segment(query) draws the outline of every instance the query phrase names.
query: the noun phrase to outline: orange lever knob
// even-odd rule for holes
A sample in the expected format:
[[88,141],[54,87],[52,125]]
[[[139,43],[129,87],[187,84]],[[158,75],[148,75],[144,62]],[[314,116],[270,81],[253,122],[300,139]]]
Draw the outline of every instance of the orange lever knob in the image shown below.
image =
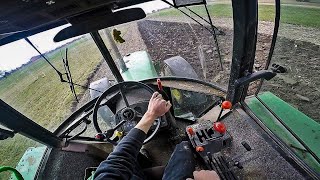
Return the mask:
[[196,149],[197,152],[203,152],[204,150],[205,149],[201,146],[197,146]]
[[232,105],[233,104],[229,101],[223,101],[222,106],[221,104],[222,109],[231,109]]
[[190,127],[188,128],[187,129],[187,130],[190,135],[194,135],[195,134],[193,130],[194,129]]

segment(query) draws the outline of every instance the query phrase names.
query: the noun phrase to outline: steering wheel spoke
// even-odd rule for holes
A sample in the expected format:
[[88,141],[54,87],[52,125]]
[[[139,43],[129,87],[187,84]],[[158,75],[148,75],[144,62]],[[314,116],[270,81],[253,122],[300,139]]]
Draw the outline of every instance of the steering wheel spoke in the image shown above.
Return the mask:
[[126,107],[129,107],[129,104],[127,99],[124,93],[124,88],[127,86],[122,85],[124,86],[119,86],[119,91],[123,100],[124,100]]
[[136,113],[136,117],[141,118],[143,117],[143,114],[139,113],[141,112],[135,111]]

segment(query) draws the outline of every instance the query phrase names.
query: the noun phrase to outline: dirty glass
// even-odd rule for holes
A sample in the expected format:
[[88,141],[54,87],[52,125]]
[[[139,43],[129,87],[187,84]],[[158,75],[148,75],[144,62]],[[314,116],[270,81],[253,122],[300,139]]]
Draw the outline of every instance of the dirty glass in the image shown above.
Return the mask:
[[[1,68],[3,72],[0,82],[0,98],[20,112],[47,129],[51,131],[55,130],[60,123],[69,115],[91,99],[89,88],[90,83],[101,78],[107,78],[114,82],[114,79],[93,40],[89,34],[78,37],[59,43],[53,43],[53,37],[57,31],[56,29],[45,32],[29,37],[30,41],[34,43],[37,48],[43,53],[54,67],[52,67],[28,44],[23,40],[2,46],[0,50],[9,50],[9,55],[18,52],[25,55],[17,57],[13,55],[18,60],[11,60],[17,62],[17,64],[7,63],[7,59],[2,59]],[[58,74],[55,69],[65,75],[61,76],[67,81],[66,72],[63,61],[68,61],[68,65],[74,85],[75,94],[71,92],[70,84],[66,82],[61,82]]]
[[[314,120],[320,123],[320,112],[318,111],[320,104],[320,34],[320,22],[318,18],[320,16],[319,3],[311,2],[302,2],[296,6],[281,5],[281,17],[279,31],[273,56],[270,65],[267,69],[272,69],[279,73],[271,80],[264,82],[260,92],[269,91],[271,92],[303,113]],[[255,68],[259,69],[265,64],[259,59],[266,59],[267,53],[263,53],[269,50],[271,39],[271,28],[266,27],[273,27],[273,22],[261,21],[259,23],[260,28],[260,32],[258,36],[257,59],[255,64]],[[297,12],[294,14],[290,13],[292,12]],[[265,12],[259,12],[262,14]]]
[[174,4],[177,6],[186,6],[196,4],[204,3],[204,1],[202,0],[173,0]]
[[[162,2],[150,3],[150,5],[164,6],[164,9],[160,9],[151,11],[146,11],[148,17],[142,20],[108,28],[111,35],[115,31],[121,32],[121,37],[125,42],[116,41],[116,48],[111,48],[114,53],[114,59],[118,59],[122,57],[131,56],[140,51],[146,51],[156,70],[157,76],[174,76],[198,79],[215,84],[226,89],[228,84],[232,54],[233,25],[231,4],[209,3],[208,8],[212,20],[215,27],[214,32],[208,24],[209,20],[203,5],[193,6],[189,6],[190,9],[197,14],[197,15],[183,8],[181,9],[185,14],[169,6]],[[201,111],[212,105],[215,101],[210,98],[204,98],[204,107],[199,108],[199,112],[186,111],[181,114],[180,105],[176,102],[174,105],[175,110],[179,111],[180,115],[191,113],[191,119],[197,117]],[[177,89],[171,89],[171,95],[179,91],[186,97],[190,95],[190,93]],[[167,64],[171,60],[177,60],[178,63],[173,67]],[[190,103],[198,104],[193,99]],[[182,106],[190,108],[187,104]],[[200,22],[203,25],[199,25],[196,21]],[[145,65],[140,62],[140,67]],[[213,33],[216,33],[216,41]],[[135,78],[129,78],[129,80],[135,80]],[[201,96],[205,97],[208,95],[202,94]],[[200,95],[201,93],[191,92]],[[187,16],[191,16],[195,21]],[[187,65],[191,67],[185,69]]]
[[[32,165],[36,166],[40,164],[41,159],[46,147],[45,145],[38,143],[28,138],[18,134],[15,135],[15,136],[1,141],[0,146],[0,166],[8,166],[16,168],[23,176],[26,179],[33,179],[32,172],[37,169],[32,169]],[[13,180],[17,179],[11,175],[11,172],[8,171],[0,173],[0,179],[3,180],[11,179]],[[1,125],[0,125],[0,129],[10,130]],[[29,170],[30,177],[27,175]],[[25,168],[30,167],[30,169]],[[31,167],[30,163],[32,164]]]
[[174,112],[174,116],[180,118],[192,121],[195,121],[209,111],[212,107],[221,103],[221,97],[216,96],[197,92],[178,89],[172,89],[171,92],[173,106]]
[[[63,61],[68,60],[68,64],[73,82],[76,96],[72,92],[69,84],[65,82],[61,82],[58,74],[26,41],[20,40],[0,47],[1,60],[0,61],[0,98],[8,104],[35,122],[49,130],[53,131],[73,112],[78,109],[96,95],[88,89],[90,83],[103,78],[110,80],[110,83],[114,82],[114,78],[109,69],[100,52],[89,34],[87,34],[58,43],[53,43],[53,37],[62,27],[57,28],[29,37],[30,41],[46,56],[49,61],[60,73],[65,74],[66,72]],[[16,135],[16,137],[1,141],[0,165],[7,165],[15,167],[21,157],[28,147],[36,147],[40,145],[22,135]],[[66,74],[62,79],[67,80]]]
[[[124,24],[99,31],[112,56],[121,72],[126,72],[122,62],[128,62],[130,57],[135,59],[141,55],[145,58],[150,58],[153,66],[143,66],[142,68],[151,70],[149,74],[133,76],[139,73],[124,76],[126,80],[139,80],[148,77],[176,75],[165,65],[164,60],[180,55],[192,68],[196,76],[183,76],[186,77],[199,79],[227,88],[232,52],[232,38],[233,34],[232,11],[231,4],[226,3],[218,4],[208,3],[208,9],[216,28],[214,33],[209,24],[204,21],[208,21],[207,15],[203,6],[190,6],[200,17],[184,9],[185,13],[191,16],[204,25],[203,27],[177,10],[160,1],[155,1],[141,5],[147,14],[147,18],[139,21]],[[116,83],[115,79],[91,37],[87,34],[58,43],[53,43],[53,37],[62,27],[29,37],[30,41],[38,48],[61,73],[65,73],[63,61],[66,57],[67,50],[68,63],[75,86],[76,98],[71,91],[68,83],[62,83],[54,69],[29,45],[23,39],[0,47],[0,98],[23,114],[50,131],[54,131],[64,119],[92,98],[100,95],[95,91],[88,90],[88,86],[97,81],[104,83],[108,80],[109,86]],[[23,140],[10,140],[11,146],[1,143],[2,152],[10,152],[12,147],[18,147]],[[213,102],[210,96],[204,95],[206,99],[203,109],[210,106]],[[37,145],[27,144],[22,148],[20,153],[16,153],[15,157],[21,157],[26,148]],[[17,160],[13,160],[9,165],[17,164]],[[90,130],[88,136],[92,135],[95,130]],[[217,33],[217,42],[212,34]],[[197,116],[201,111],[192,112]],[[148,53],[134,53],[138,51],[143,51]],[[182,92],[187,96],[189,92]],[[139,60],[138,66],[142,66]]]

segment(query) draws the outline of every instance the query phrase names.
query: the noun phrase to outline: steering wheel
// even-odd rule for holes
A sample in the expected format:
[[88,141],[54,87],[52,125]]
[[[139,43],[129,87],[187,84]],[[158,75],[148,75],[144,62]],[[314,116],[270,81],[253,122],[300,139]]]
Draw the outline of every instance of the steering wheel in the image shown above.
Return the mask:
[[[121,82],[108,88],[97,100],[94,106],[93,111],[93,124],[95,129],[98,133],[102,133],[102,131],[98,123],[98,109],[103,106],[107,105],[110,109],[109,104],[110,99],[105,98],[109,95],[113,93],[114,94],[119,94],[120,92],[121,98],[125,103],[125,107],[117,111],[114,117],[122,119],[115,127],[109,130],[105,133],[108,137],[106,138],[110,138],[113,134],[114,131],[127,122],[134,121],[137,123],[141,120],[142,117],[145,112],[140,112],[136,111],[133,107],[137,107],[142,103],[132,104],[130,105],[127,98],[125,94],[125,92],[133,88],[142,88],[146,90],[152,95],[155,91],[149,86],[145,84],[140,82],[131,81],[127,81],[125,82]],[[163,116],[156,119],[156,127],[154,130],[150,135],[148,132],[147,138],[143,141],[144,144],[150,141],[155,135],[158,131],[160,127],[160,123]],[[142,109],[146,109],[144,108],[139,108]],[[149,102],[144,102],[147,103]]]

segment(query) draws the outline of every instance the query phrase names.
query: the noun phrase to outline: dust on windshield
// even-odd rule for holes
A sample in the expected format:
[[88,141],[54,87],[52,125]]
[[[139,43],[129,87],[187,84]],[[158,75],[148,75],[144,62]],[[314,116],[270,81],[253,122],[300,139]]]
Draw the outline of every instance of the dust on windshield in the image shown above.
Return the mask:
[[[55,45],[52,40],[56,32],[48,31],[29,37],[30,41],[43,53],[58,71],[65,73],[63,61],[66,56],[66,49],[68,49],[68,62],[73,82],[82,86],[74,86],[75,94],[71,91],[68,83],[61,82],[57,73],[32,47],[22,40],[0,47],[2,54],[0,66],[1,71],[0,88],[0,98],[14,108],[35,122],[53,132],[65,118],[92,98],[92,94],[88,88],[91,83],[104,78],[108,79],[111,85],[116,83],[115,79],[94,42],[89,34],[83,35]],[[216,42],[211,32],[209,32],[210,26],[206,23],[202,26],[186,17],[177,11],[171,8],[152,12],[143,20],[120,25],[99,31],[117,65],[119,64],[119,53],[120,58],[138,51],[145,51],[150,59],[157,76],[171,75],[164,63],[166,59],[178,56],[186,60],[194,70],[197,79],[214,83],[222,87],[227,87],[230,68],[232,43],[232,20],[231,5],[222,4],[217,6],[209,5],[209,10],[212,14],[218,33]],[[14,167],[27,148],[40,145],[24,137],[17,136],[1,144],[0,154],[7,155],[4,157],[0,156],[0,163]],[[110,43],[109,35],[115,30],[121,32],[124,43],[115,42],[117,50]],[[203,7],[196,6],[192,9],[198,12],[202,18],[207,18]],[[215,16],[213,12],[222,7],[226,9],[226,16]],[[205,107],[210,106],[212,98],[208,97],[210,103],[205,103]],[[16,64],[7,65],[9,61],[16,61]],[[19,148],[16,152],[9,150],[13,148]],[[5,56],[3,55],[6,50],[10,53]],[[197,115],[202,112],[192,112]],[[18,157],[10,160],[11,156]],[[192,16],[201,21],[197,16]],[[22,53],[22,56],[15,56]]]

